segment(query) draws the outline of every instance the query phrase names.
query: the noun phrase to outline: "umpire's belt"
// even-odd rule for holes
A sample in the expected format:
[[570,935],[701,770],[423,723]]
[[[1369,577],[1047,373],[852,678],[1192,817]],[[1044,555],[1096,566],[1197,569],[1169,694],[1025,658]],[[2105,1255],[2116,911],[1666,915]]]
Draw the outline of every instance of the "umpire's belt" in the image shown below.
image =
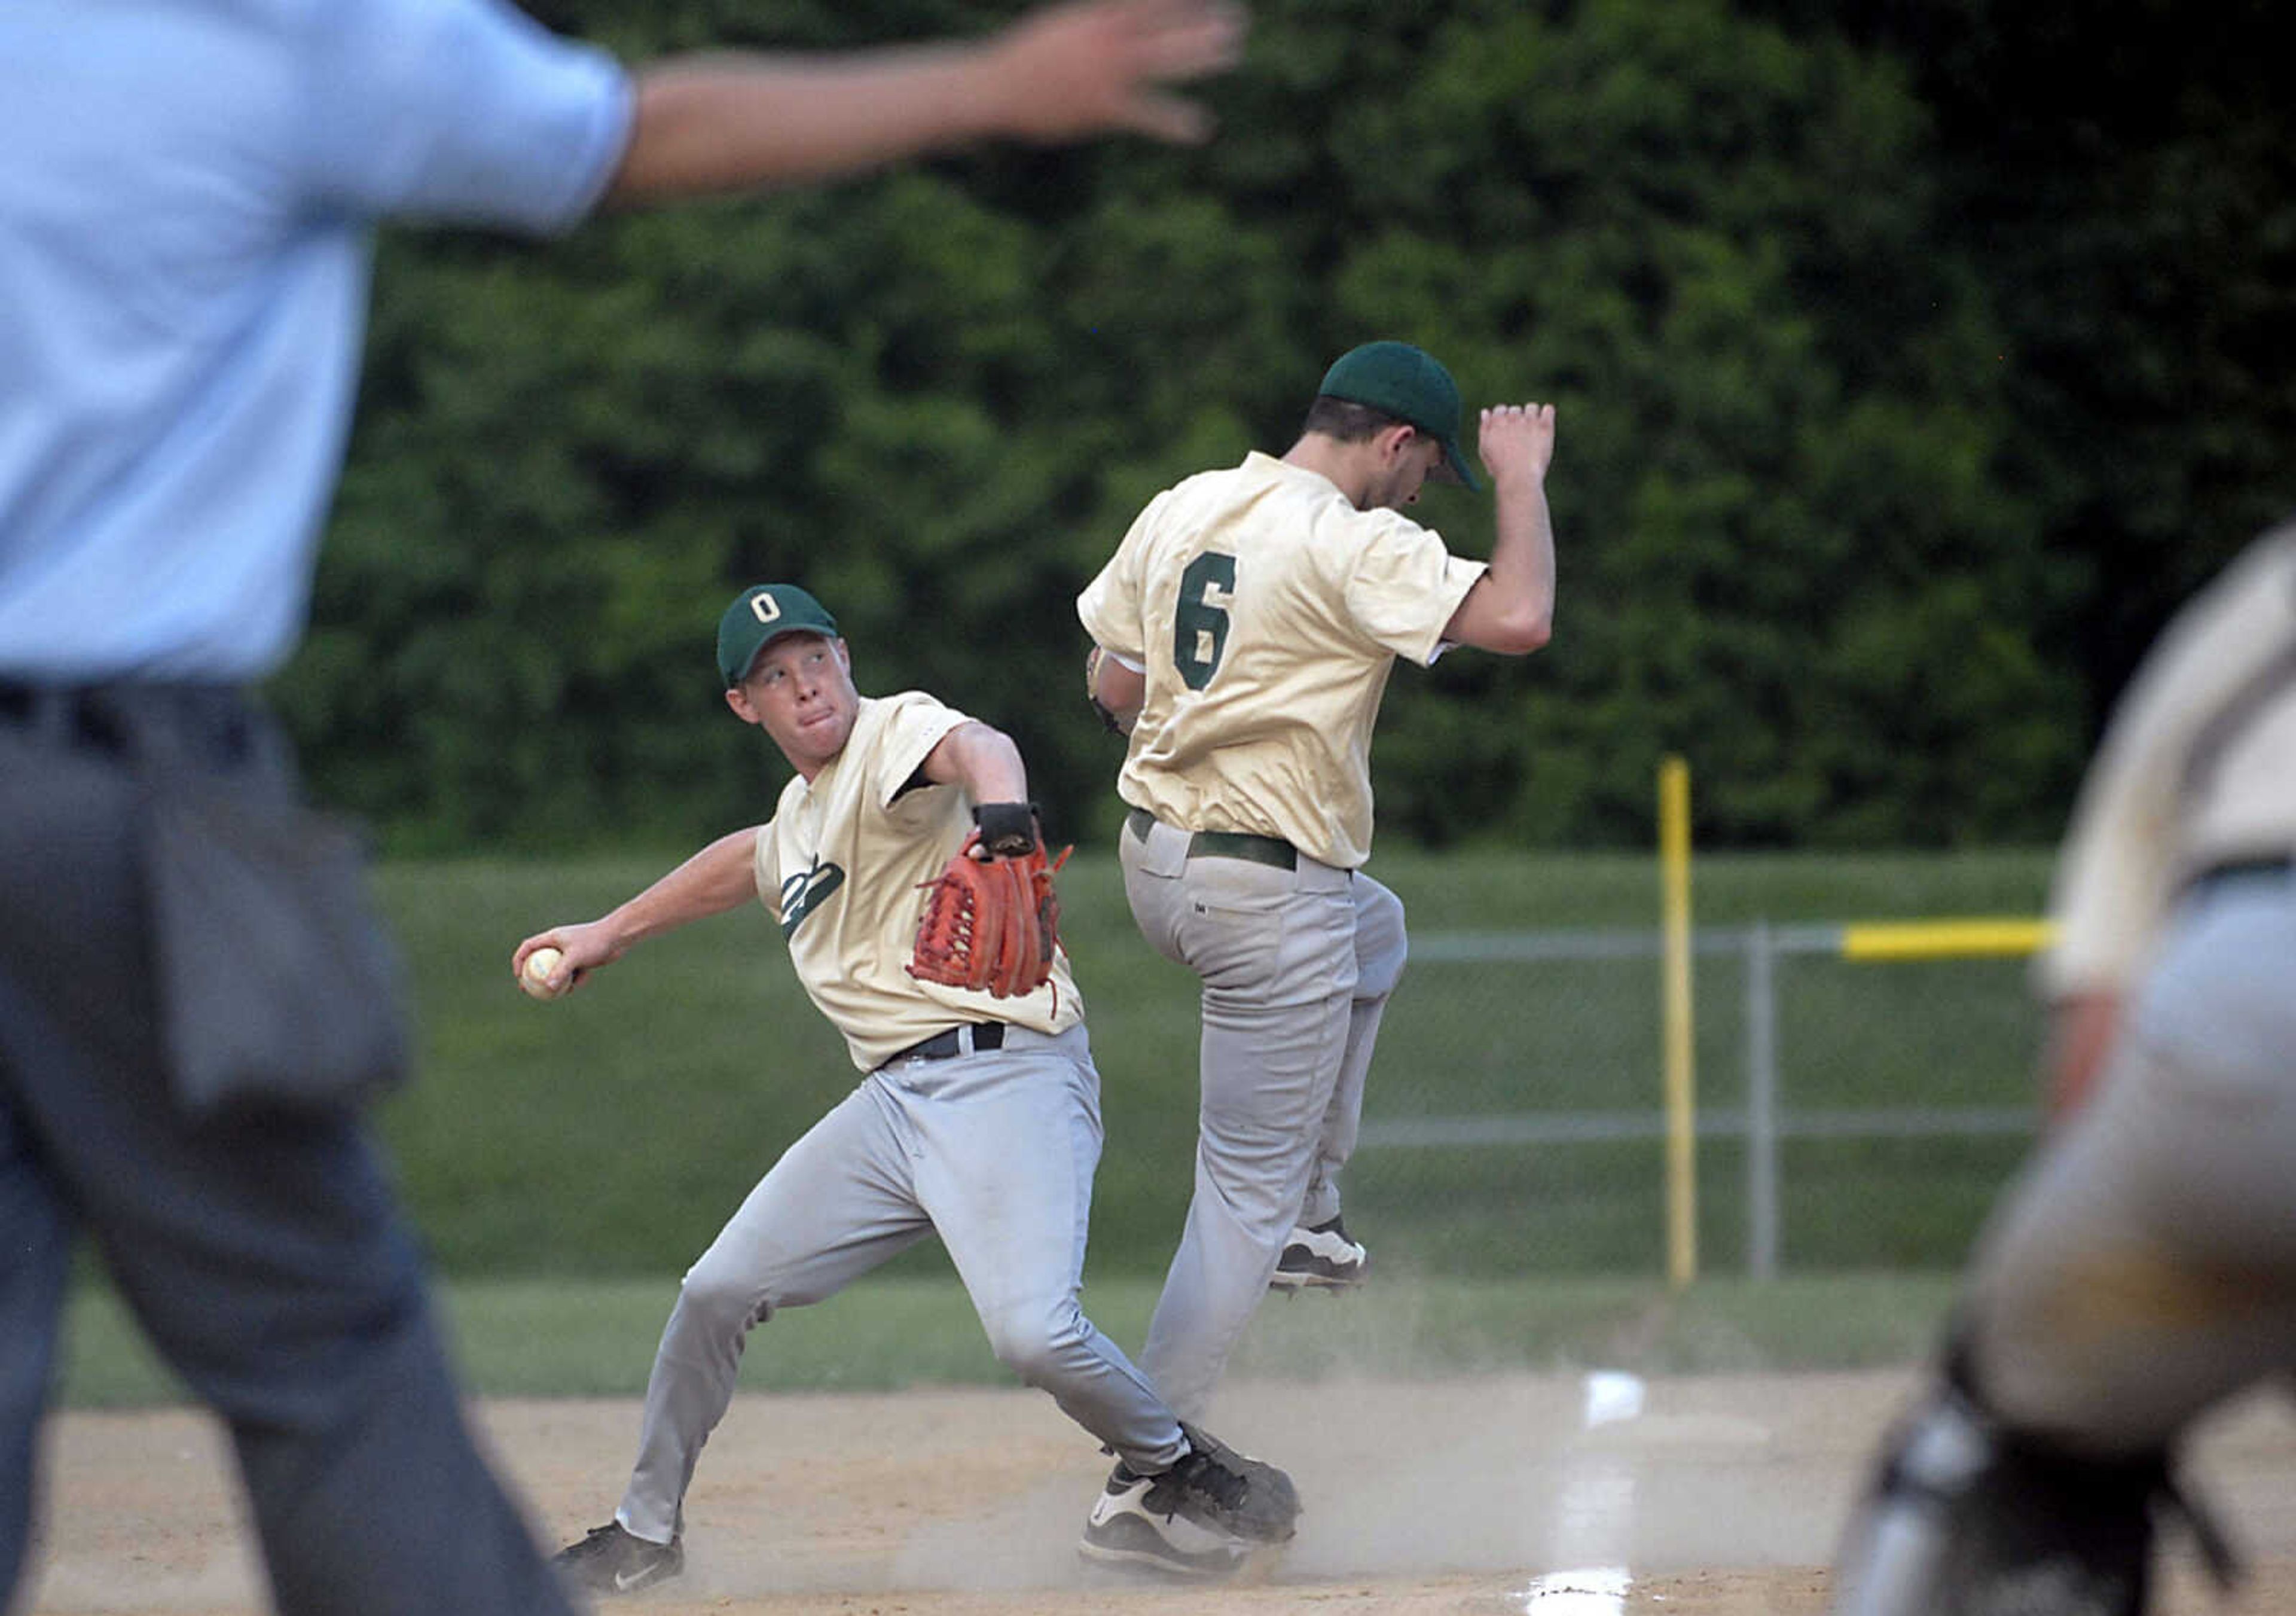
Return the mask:
[[102,687],[37,684],[0,679],[0,726],[32,732],[42,738],[74,744],[94,742],[117,751],[119,740],[102,705]]
[[941,1060],[969,1054],[1002,1049],[1006,1031],[1005,1024],[992,1021],[965,1024],[945,1029],[901,1050],[880,1064],[887,1067],[906,1060]]
[[2246,879],[2285,877],[2296,871],[2296,857],[2283,854],[2225,859],[2205,866],[2194,873],[2185,882],[2185,891],[2191,892],[2203,890],[2225,882]]
[[125,681],[94,685],[42,684],[0,677],[0,728],[20,734],[33,743],[112,754],[126,753],[133,730],[163,721],[193,759],[206,767],[227,768],[244,763],[258,745],[258,719],[238,686],[201,683]]
[[[1189,836],[1187,857],[1210,857],[1240,859],[1288,870],[1298,868],[1298,853],[1292,844],[1277,838],[1249,833],[1220,832],[1195,832]],[[1135,807],[1128,815],[1128,823],[1132,833],[1144,842],[1155,820],[1148,811]]]

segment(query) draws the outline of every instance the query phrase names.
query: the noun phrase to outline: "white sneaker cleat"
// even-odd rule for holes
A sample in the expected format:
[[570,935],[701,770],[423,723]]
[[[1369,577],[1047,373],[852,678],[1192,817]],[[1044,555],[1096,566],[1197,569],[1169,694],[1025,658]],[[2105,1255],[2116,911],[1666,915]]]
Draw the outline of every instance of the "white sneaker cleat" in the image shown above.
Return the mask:
[[1368,1264],[1366,1248],[1349,1238],[1340,1218],[1312,1227],[1295,1228],[1290,1235],[1270,1282],[1270,1289],[1294,1293],[1304,1289],[1345,1290],[1363,1284]]
[[1080,1557],[1099,1563],[1143,1568],[1174,1579],[1218,1579],[1232,1576],[1244,1565],[1253,1546],[1232,1535],[1209,1528],[1176,1513],[1168,1514],[1151,1507],[1148,1497],[1158,1478],[1136,1473],[1119,1462],[1094,1505],[1078,1547]]

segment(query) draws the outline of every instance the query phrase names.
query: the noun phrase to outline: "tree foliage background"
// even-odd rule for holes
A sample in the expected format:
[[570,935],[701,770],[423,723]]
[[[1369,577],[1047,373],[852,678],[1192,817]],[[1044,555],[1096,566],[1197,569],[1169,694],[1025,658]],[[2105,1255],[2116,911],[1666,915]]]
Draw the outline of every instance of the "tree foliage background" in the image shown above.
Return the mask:
[[[1206,148],[986,149],[831,187],[602,220],[541,246],[465,234],[391,232],[382,241],[360,418],[320,575],[314,634],[275,689],[321,793],[365,813],[406,851],[684,841],[761,817],[783,771],[767,742],[726,713],[710,657],[716,613],[748,581],[802,581],[840,617],[865,692],[922,685],[1015,734],[1057,835],[1105,836],[1118,753],[1082,706],[1074,599],[1151,494],[1188,472],[1287,446],[1324,365],[1357,340],[1401,336],[1447,359],[1471,403],[1554,400],[1560,603],[1554,644],[1519,662],[1465,652],[1392,681],[1375,752],[1382,837],[1571,847],[1644,841],[1656,760],[1681,751],[1698,773],[1698,835],[1710,846],[1939,846],[2053,838],[2110,699],[2176,602],[2295,502],[2296,142],[2263,0],[2190,11],[2148,0],[1261,0],[1245,66],[1205,93],[1223,127]],[[1019,8],[947,0],[537,0],[540,20],[636,60],[693,46],[829,47],[987,30]],[[1414,513],[1471,554],[1488,546],[1488,501],[1436,488]]]

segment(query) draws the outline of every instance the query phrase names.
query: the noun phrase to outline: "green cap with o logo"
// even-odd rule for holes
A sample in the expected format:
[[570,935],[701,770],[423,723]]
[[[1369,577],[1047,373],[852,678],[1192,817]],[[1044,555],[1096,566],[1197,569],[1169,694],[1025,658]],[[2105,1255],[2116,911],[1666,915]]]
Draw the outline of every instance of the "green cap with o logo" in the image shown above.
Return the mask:
[[727,689],[742,685],[758,652],[773,640],[793,632],[814,632],[833,639],[840,634],[833,618],[811,594],[791,584],[768,584],[743,589],[722,614],[718,633],[718,663]]
[[1353,348],[1331,365],[1318,394],[1365,406],[1406,423],[1437,439],[1444,449],[1444,460],[1432,475],[1477,491],[1480,486],[1461,452],[1458,443],[1462,409],[1459,390],[1447,369],[1425,351],[1398,340],[1378,340]]

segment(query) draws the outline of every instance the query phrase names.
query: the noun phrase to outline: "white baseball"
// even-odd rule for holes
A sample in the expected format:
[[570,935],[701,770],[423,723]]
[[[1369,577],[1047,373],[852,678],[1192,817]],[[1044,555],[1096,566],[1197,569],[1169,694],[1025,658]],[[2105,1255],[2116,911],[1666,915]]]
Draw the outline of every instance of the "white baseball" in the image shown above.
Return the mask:
[[553,988],[548,979],[562,959],[562,952],[557,947],[544,945],[529,955],[522,968],[521,986],[527,994],[538,1000],[548,1000],[561,996],[565,988]]

